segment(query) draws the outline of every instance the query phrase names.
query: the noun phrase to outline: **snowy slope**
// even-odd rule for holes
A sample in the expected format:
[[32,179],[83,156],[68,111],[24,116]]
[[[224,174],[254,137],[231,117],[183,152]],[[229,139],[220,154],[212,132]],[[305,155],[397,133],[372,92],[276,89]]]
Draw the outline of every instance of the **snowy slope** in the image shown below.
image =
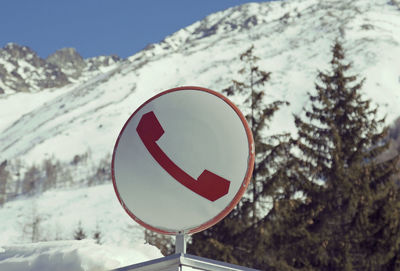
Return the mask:
[[[272,78],[267,88],[271,99],[287,99],[292,106],[280,112],[271,127],[271,131],[293,130],[291,112],[298,113],[306,102],[305,92],[313,90],[315,76],[318,69],[325,69],[330,59],[330,48],[337,37],[343,39],[349,58],[354,64],[355,72],[367,77],[364,89],[367,95],[380,105],[383,113],[388,115],[388,122],[400,115],[399,103],[400,75],[400,10],[385,0],[331,1],[299,0],[248,4],[214,14],[166,38],[163,42],[153,45],[129,58],[129,62],[123,62],[110,71],[92,78],[86,82],[51,91],[42,99],[36,101],[34,106],[28,106],[23,115],[17,114],[1,122],[0,149],[0,160],[21,157],[31,161],[44,159],[45,154],[68,160],[75,155],[91,149],[96,158],[111,152],[118,133],[128,116],[145,100],[161,90],[184,85],[199,85],[219,91],[229,85],[231,79],[236,78],[240,66],[238,55],[254,43],[256,55],[261,58],[260,65],[264,70],[272,71]],[[6,116],[18,104],[23,104],[26,99],[36,100],[35,93],[0,96],[0,117]]]
[[[47,266],[45,270],[107,270],[156,258],[161,257],[161,253],[154,247],[144,243],[143,229],[127,215],[120,206],[111,184],[89,188],[69,189],[62,191],[48,191],[37,197],[28,197],[6,203],[0,210],[0,270],[36,270],[35,265]],[[79,223],[89,239],[93,238],[93,234],[97,231],[101,232],[100,245],[95,244],[93,240],[73,241],[74,233],[78,230]],[[34,221],[38,221],[36,240],[42,241],[42,243],[31,245],[33,224]],[[64,266],[74,263],[73,268],[67,269],[59,267],[52,269],[58,266]],[[82,269],[77,269],[77,265],[82,264]]]

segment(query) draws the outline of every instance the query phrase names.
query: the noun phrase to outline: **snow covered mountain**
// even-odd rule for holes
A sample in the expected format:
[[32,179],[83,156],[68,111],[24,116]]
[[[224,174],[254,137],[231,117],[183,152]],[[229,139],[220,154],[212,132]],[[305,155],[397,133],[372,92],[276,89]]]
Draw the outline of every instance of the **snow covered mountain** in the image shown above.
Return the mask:
[[122,61],[116,56],[102,56],[85,60],[72,48],[64,48],[57,51],[45,59],[40,58],[37,54],[28,47],[19,45],[14,43],[10,43],[0,50],[0,94],[19,92],[36,92],[44,89],[61,87],[73,82],[77,82],[82,81],[97,74],[104,72],[113,67],[114,64]]
[[[40,88],[41,84],[36,75],[46,73],[32,65],[27,70],[31,69],[28,89],[41,89],[41,92],[11,93],[11,87],[0,96],[0,160],[19,158],[39,161],[48,154],[63,159],[67,159],[91,149],[95,157],[101,157],[110,152],[123,123],[139,104],[156,93],[169,88],[184,85],[198,85],[219,91],[230,84],[231,80],[236,77],[240,66],[238,55],[254,44],[256,53],[262,60],[258,63],[262,69],[272,72],[272,77],[267,89],[271,99],[284,99],[290,101],[292,106],[280,112],[271,127],[272,131],[293,129],[291,112],[299,112],[306,102],[305,92],[313,90],[317,70],[326,68],[330,58],[330,48],[336,38],[342,39],[349,59],[354,62],[354,71],[367,78],[364,89],[367,95],[380,105],[383,113],[388,115],[388,122],[400,115],[399,103],[400,79],[400,11],[395,2],[387,0],[328,1],[316,0],[299,0],[247,4],[216,13],[167,37],[160,43],[151,45],[124,61],[108,60],[104,73],[97,69],[91,77],[89,71],[95,66],[91,60],[81,60],[72,49],[64,49],[47,58],[46,65],[56,65],[63,76],[47,88]],[[19,55],[19,68],[12,68],[11,75],[19,72],[33,53]],[[3,87],[8,81],[7,76],[1,76]],[[70,61],[60,61],[69,55],[73,56]],[[7,45],[4,52],[18,45]],[[29,76],[27,72],[19,76]]]
[[[213,14],[165,38],[162,42],[150,45],[124,61],[114,57],[100,57],[92,59],[82,59],[74,49],[63,49],[43,60],[27,47],[11,44],[0,50],[0,161],[21,159],[29,163],[37,163],[51,157],[68,162],[80,155],[90,152],[94,161],[98,161],[111,153],[116,139],[124,123],[140,104],[160,91],[183,85],[197,85],[220,91],[230,85],[232,79],[240,79],[237,72],[240,67],[239,55],[251,46],[255,45],[255,54],[260,58],[259,65],[261,69],[272,72],[270,81],[266,87],[268,98],[272,100],[281,99],[289,101],[291,105],[279,111],[270,127],[270,132],[288,131],[294,132],[292,113],[299,113],[307,103],[306,93],[313,91],[317,71],[326,69],[331,58],[330,49],[336,39],[342,40],[348,59],[353,62],[354,72],[366,78],[363,90],[366,96],[379,105],[381,114],[387,116],[388,124],[400,115],[400,9],[400,5],[397,0],[286,0],[261,3],[250,3]],[[3,228],[0,232],[0,241],[17,242],[17,234],[7,236]],[[122,229],[105,237],[110,244],[118,239],[110,236],[124,233]],[[8,202],[0,211],[0,218],[8,207],[18,203]],[[89,217],[84,223],[94,224]],[[109,230],[106,220],[102,227]],[[84,193],[74,190],[70,193]],[[7,227],[13,227],[12,221]]]

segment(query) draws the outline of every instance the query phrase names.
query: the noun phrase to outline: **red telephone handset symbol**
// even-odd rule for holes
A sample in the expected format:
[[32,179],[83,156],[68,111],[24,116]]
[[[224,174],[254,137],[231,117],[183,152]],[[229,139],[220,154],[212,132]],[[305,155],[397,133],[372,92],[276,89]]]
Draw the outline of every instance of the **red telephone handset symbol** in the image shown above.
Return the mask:
[[172,177],[183,185],[197,194],[211,201],[214,201],[222,197],[228,193],[230,184],[231,182],[205,169],[196,180],[175,164],[164,152],[158,145],[156,142],[164,133],[164,131],[153,111],[150,111],[142,116],[136,129],[138,134],[148,151],[162,168],[169,173]]

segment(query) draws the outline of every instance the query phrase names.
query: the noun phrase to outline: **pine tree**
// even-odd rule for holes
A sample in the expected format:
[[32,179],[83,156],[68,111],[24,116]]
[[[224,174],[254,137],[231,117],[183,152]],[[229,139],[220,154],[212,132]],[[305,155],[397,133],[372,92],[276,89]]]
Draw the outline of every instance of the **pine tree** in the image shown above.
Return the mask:
[[261,198],[267,194],[270,196],[274,194],[269,191],[275,189],[269,189],[266,192],[266,183],[272,187],[271,183],[266,182],[266,177],[270,176],[273,168],[272,164],[276,158],[276,154],[283,144],[276,144],[284,142],[288,135],[282,135],[266,137],[264,133],[276,111],[283,105],[289,103],[282,101],[275,101],[270,103],[266,103],[264,85],[270,78],[271,73],[261,70],[257,65],[259,58],[254,55],[254,45],[239,56],[243,64],[243,68],[238,71],[244,77],[242,81],[233,80],[231,86],[223,90],[228,96],[237,95],[242,96],[241,110],[243,111],[248,122],[254,138],[256,158],[255,165],[249,189],[249,199],[251,207],[251,215],[255,223],[259,218],[259,209],[263,206]]
[[75,240],[82,240],[87,238],[87,236],[82,227],[82,225],[81,221],[79,221],[78,226],[74,233],[74,236],[73,236]]
[[23,226],[23,232],[24,236],[26,235],[32,243],[36,242],[43,241],[42,237],[42,226],[41,224],[43,220],[42,216],[39,214],[36,201],[34,200],[33,200],[30,205],[31,209],[30,209],[28,214],[26,215],[25,216],[26,222]]
[[96,242],[96,244],[101,244],[101,242],[102,234],[98,224],[96,225],[96,229],[94,233],[93,234],[93,238]]
[[41,188],[41,183],[43,179],[42,177],[42,173],[38,167],[34,165],[32,165],[25,174],[22,186],[22,194],[27,194],[32,195],[38,192],[40,192]]
[[8,170],[7,169],[7,160],[4,160],[4,161],[0,163],[0,207],[4,204],[7,199],[7,184],[9,180],[10,174]]
[[283,191],[279,178],[272,178],[278,174],[275,170],[280,156],[287,150],[288,135],[270,136],[265,136],[265,130],[274,114],[281,106],[288,103],[282,101],[266,102],[264,86],[269,79],[271,74],[260,69],[257,65],[258,57],[254,55],[254,48],[253,46],[240,55],[243,66],[239,71],[242,81],[233,80],[232,85],[222,91],[229,96],[235,95],[236,98],[242,100],[240,108],[244,114],[248,122],[254,138],[256,158],[254,170],[248,192],[230,214],[211,228],[192,236],[192,240],[188,247],[189,252],[198,255],[231,263],[252,266],[251,259],[262,255],[255,255],[252,249],[254,241],[259,238],[261,221],[264,215],[259,211],[266,212],[267,204],[273,202],[278,196],[277,191]]
[[353,75],[348,75],[352,64],[346,63],[341,43],[336,42],[332,50],[331,70],[327,72],[319,72],[315,95],[309,94],[311,108],[305,111],[305,120],[295,115],[295,123],[298,130],[297,148],[298,156],[296,171],[297,184],[302,192],[302,196],[291,200],[292,205],[283,212],[275,214],[277,218],[269,224],[274,229],[268,237],[271,243],[270,250],[273,256],[268,263],[272,270],[400,270],[400,219],[399,190],[393,177],[399,174],[396,165],[399,159],[397,156],[382,162],[377,159],[389,146],[386,140],[387,128],[382,128],[385,120],[377,117],[377,108],[371,108],[371,101],[363,98],[360,92],[364,81]]
[[50,159],[45,159],[43,162],[42,166],[42,170],[44,173],[43,187],[43,191],[45,191],[56,187],[60,172],[60,162],[58,161],[53,157]]

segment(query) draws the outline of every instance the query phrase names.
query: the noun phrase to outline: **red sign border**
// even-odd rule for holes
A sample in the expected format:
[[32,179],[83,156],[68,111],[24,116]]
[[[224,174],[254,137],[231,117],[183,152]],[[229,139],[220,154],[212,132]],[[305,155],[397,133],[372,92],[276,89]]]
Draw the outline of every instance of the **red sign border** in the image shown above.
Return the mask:
[[[224,218],[238,203],[246,190],[251,178],[254,166],[255,155],[254,146],[254,142],[251,130],[244,116],[236,105],[235,105],[227,98],[223,95],[215,91],[206,88],[195,86],[183,86],[181,87],[173,88],[162,92],[152,97],[138,107],[125,123],[119,134],[114,146],[111,165],[113,186],[117,197],[121,205],[130,217],[135,221],[147,229],[163,234],[173,235],[185,233],[186,234],[191,234],[202,231],[214,225]],[[126,127],[130,121],[136,114],[140,110],[147,104],[157,98],[172,92],[181,91],[184,90],[193,90],[206,92],[216,96],[226,102],[236,113],[239,117],[245,129],[248,141],[249,154],[247,171],[241,186],[232,201],[218,214],[213,218],[206,222],[185,232],[179,232],[167,231],[152,226],[141,220],[132,213],[126,206],[119,194],[115,178],[114,166],[115,160],[115,154],[121,137]]]

